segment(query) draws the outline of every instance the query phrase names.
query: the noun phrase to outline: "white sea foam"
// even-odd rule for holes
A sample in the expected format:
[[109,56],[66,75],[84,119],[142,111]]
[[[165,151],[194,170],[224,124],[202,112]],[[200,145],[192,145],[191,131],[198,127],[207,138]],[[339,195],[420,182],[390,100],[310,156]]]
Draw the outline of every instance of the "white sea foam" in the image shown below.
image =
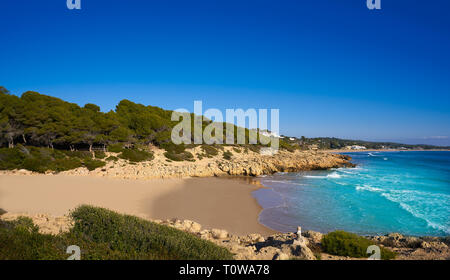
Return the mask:
[[350,168],[352,170],[363,171],[367,171],[369,170],[360,166],[356,166],[358,167]]
[[335,181],[335,183],[343,186],[347,186],[350,184],[342,182],[338,181]]
[[386,191],[380,188],[373,187],[369,185],[363,184],[365,185],[358,185],[356,188],[357,191],[364,191],[377,192],[381,192]]
[[[403,219],[399,227],[399,231],[409,232],[411,234],[437,234],[450,234],[450,220],[447,215],[450,211],[450,196],[445,185],[446,179],[433,180],[434,173],[416,172],[416,166],[408,166],[406,161],[404,167],[402,161],[394,169],[384,161],[396,160],[396,155],[371,152],[369,156],[367,152],[360,155],[365,159],[355,168],[336,168],[328,172],[318,171],[307,173],[301,172],[294,175],[270,176],[261,181],[272,180],[273,186],[281,192],[281,200],[273,204],[279,213],[286,211],[287,215],[297,217],[298,205],[302,205],[302,199],[297,197],[297,192],[291,192],[296,187],[289,184],[299,185],[301,190],[307,190],[306,196],[315,192],[308,187],[313,186],[318,189],[331,186],[340,186],[335,188],[329,188],[329,192],[334,192],[337,198],[343,197],[348,200],[361,198],[368,199],[372,198],[377,202],[378,212],[385,214],[384,209],[394,216],[390,221],[395,223],[398,219]],[[323,211],[318,215],[321,220],[336,217],[332,213],[328,214]],[[385,229],[383,224],[374,224],[374,230]],[[364,227],[356,226],[356,230],[368,230]],[[306,189],[300,185],[307,185]],[[323,193],[318,193],[319,197]],[[303,180],[308,178],[312,180]]]
[[399,204],[402,208],[410,213],[414,216],[423,220],[427,223],[428,226],[441,231],[445,232],[446,234],[450,234],[450,227],[443,225],[440,224],[436,222],[431,221],[427,214],[426,215],[415,209],[409,205],[405,203],[399,202]]
[[399,204],[401,208],[413,215],[415,217],[424,220],[428,226],[446,233],[446,234],[450,234],[450,225],[446,218],[442,219],[442,213],[450,213],[450,196],[445,194],[440,194],[411,190],[392,190],[388,192],[382,193],[382,196],[391,201]]
[[337,172],[333,172],[333,173],[327,175],[327,178],[341,178],[343,175],[338,174]]
[[302,176],[305,178],[322,179],[330,178],[335,179],[343,177],[344,175],[339,174],[336,172],[334,172],[325,176],[318,176],[306,175]]
[[307,175],[302,176],[305,178],[321,179],[327,178],[327,176],[317,176]]
[[368,191],[381,194],[384,197],[390,201],[398,204],[403,209],[411,214],[415,217],[424,220],[428,226],[437,230],[450,234],[450,224],[448,223],[448,219],[442,217],[442,213],[450,213],[450,195],[439,193],[435,193],[413,190],[384,189],[366,184],[361,185],[357,185],[355,189],[358,191]]
[[336,171],[346,174],[354,175],[359,173],[355,172],[355,169],[351,168],[339,168],[335,170],[338,170]]

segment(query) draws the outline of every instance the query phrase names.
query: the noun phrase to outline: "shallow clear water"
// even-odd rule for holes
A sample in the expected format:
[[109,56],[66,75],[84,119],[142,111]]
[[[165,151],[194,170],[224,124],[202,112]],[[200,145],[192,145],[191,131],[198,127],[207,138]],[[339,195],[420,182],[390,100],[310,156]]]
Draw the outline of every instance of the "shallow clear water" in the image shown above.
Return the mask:
[[254,195],[264,209],[259,218],[261,223],[271,228],[282,231],[295,231],[298,225],[305,229],[327,232],[340,229],[361,234],[383,234],[391,232],[398,232],[410,235],[426,235],[441,236],[450,234],[450,152],[363,152],[348,154],[353,158],[352,162],[357,164],[357,168],[342,168],[326,171],[314,171],[294,173],[279,173],[261,178],[261,183],[269,188],[255,191]]

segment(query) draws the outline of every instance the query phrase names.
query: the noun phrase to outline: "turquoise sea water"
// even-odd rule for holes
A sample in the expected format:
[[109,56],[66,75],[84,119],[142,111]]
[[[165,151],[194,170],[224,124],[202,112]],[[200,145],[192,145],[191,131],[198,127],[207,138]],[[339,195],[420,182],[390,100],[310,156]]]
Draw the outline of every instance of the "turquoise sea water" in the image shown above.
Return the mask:
[[324,232],[340,229],[361,234],[383,234],[391,232],[398,232],[410,235],[430,235],[437,236],[450,235],[450,152],[362,152],[348,154],[353,158],[352,162],[357,164],[357,168],[342,168],[326,171],[316,171],[293,173],[279,173],[261,178],[261,183],[268,188],[255,191],[254,195],[264,209],[259,218],[261,223],[271,228],[282,231],[295,231],[298,224],[304,228]]

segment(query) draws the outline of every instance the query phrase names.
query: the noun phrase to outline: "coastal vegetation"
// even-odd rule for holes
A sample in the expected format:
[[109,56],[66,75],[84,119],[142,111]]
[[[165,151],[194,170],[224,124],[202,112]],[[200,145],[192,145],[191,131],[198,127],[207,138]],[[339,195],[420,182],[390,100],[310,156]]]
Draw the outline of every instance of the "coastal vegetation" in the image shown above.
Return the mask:
[[278,260],[344,260],[350,257],[362,260],[366,259],[374,253],[366,254],[368,247],[376,244],[381,250],[380,255],[381,259],[414,260],[439,260],[449,259],[450,253],[448,236],[442,237],[425,236],[421,237],[405,236],[398,233],[394,233],[378,236],[360,236],[346,232],[332,232],[325,235],[319,232],[311,231],[304,232],[301,239],[294,233],[278,233],[265,237],[257,233],[240,235],[230,234],[225,230],[204,228],[199,224],[190,220],[171,219],[150,221],[127,215],[121,215],[106,209],[89,206],[80,206],[68,216],[53,216],[46,214],[31,214],[7,213],[0,209],[0,259],[25,259],[29,260],[46,259],[66,259],[70,254],[66,253],[69,245],[79,246],[82,260],[96,259],[100,260],[115,259],[194,259]]
[[183,144],[175,145],[174,143],[170,142],[169,143],[165,143],[161,145],[161,148],[165,149],[166,151],[163,155],[168,159],[174,161],[194,161],[194,157],[191,152],[186,151],[187,145]]
[[[126,100],[120,101],[114,111],[102,112],[99,106],[92,104],[87,104],[82,107],[76,104],[67,102],[57,98],[40,94],[32,91],[25,92],[19,97],[11,94],[4,87],[0,87],[0,169],[27,169],[32,171],[43,172],[47,170],[58,171],[84,166],[90,169],[100,167],[102,161],[98,161],[106,158],[105,152],[121,153],[117,157],[133,162],[152,160],[153,156],[150,147],[155,146],[165,150],[165,157],[172,161],[194,161],[194,156],[187,149],[197,145],[176,145],[171,142],[171,129],[178,123],[171,120],[172,111],[152,106],[146,106]],[[202,145],[204,156],[209,157],[216,155],[219,144],[212,148],[207,145]],[[249,130],[245,129],[245,145],[256,151],[260,149],[261,144],[249,145]],[[202,125],[203,131],[212,121],[203,117]],[[284,148],[291,147],[288,143],[281,141]],[[233,126],[235,133],[238,127]],[[40,168],[38,163],[43,163]],[[226,129],[222,132],[226,135]]]
[[202,145],[201,148],[203,152],[205,157],[211,158],[219,154],[218,148],[213,145]]
[[[324,235],[321,242],[323,250],[327,253],[334,255],[343,256],[347,256],[351,257],[360,258],[368,257],[367,250],[368,246],[375,245],[375,243],[365,238],[352,233],[347,232],[343,231],[335,231]],[[380,247],[381,251],[381,258],[385,260],[391,259],[395,258],[395,253],[383,247]]]
[[0,259],[29,260],[47,259],[45,260],[66,259],[70,256],[66,252],[67,247],[75,244],[81,248],[81,258],[85,260],[94,259],[104,260],[109,259],[124,259],[181,260],[232,259],[233,255],[226,249],[218,246],[209,241],[203,240],[192,234],[132,216],[122,215],[106,209],[89,206],[81,206],[72,212],[72,217],[74,221],[74,225],[70,232],[53,235],[39,233],[39,228],[28,218],[23,217],[13,221],[0,221]]
[[[152,147],[163,149],[167,162],[176,161],[196,161],[195,157],[189,149],[201,146],[201,151],[195,153],[198,159],[214,157],[222,153],[222,159],[229,160],[233,158],[232,152],[246,154],[250,151],[259,153],[264,144],[249,144],[249,130],[245,128],[245,144],[231,145],[233,151],[224,151],[224,145],[204,145],[185,144],[175,145],[171,140],[171,130],[178,123],[171,120],[172,111],[152,106],[146,106],[126,100],[120,101],[114,111],[102,112],[96,104],[87,104],[82,107],[76,104],[67,102],[57,98],[30,91],[24,93],[19,97],[11,94],[4,87],[0,87],[0,170],[24,169],[43,173],[49,171],[58,172],[83,167],[93,170],[104,166],[107,161],[123,159],[131,163],[149,161],[154,158]],[[367,148],[398,148],[400,144],[345,140],[334,138],[296,138],[284,137],[279,139],[280,149],[286,151],[317,149],[338,149],[350,145],[363,145]],[[202,125],[203,131],[212,121],[203,117]],[[232,126],[235,132],[235,144],[237,141],[237,126]],[[413,146],[426,149],[433,146]],[[223,129],[224,137],[227,129]],[[412,145],[402,145],[408,148]],[[112,155],[106,152],[117,153]]]
[[127,160],[131,162],[138,162],[152,160],[153,158],[153,153],[144,150],[134,149],[124,149],[119,156],[121,158]]
[[229,151],[225,151],[223,154],[223,158],[227,160],[230,160],[232,157],[232,153]]
[[88,170],[93,170],[106,164],[103,161],[93,158],[89,152],[59,150],[41,147],[25,146],[19,144],[12,148],[0,148],[0,169],[4,170],[25,169],[36,172],[43,173],[49,170],[59,172],[85,166]]
[[[357,140],[342,139],[330,137],[326,137],[308,138],[303,136],[299,138],[292,137],[286,137],[284,143],[280,143],[280,146],[290,151],[293,147],[299,149],[303,150],[307,150],[314,147],[320,150],[340,149],[344,149],[349,146],[363,146],[367,149],[371,149],[375,150],[380,149],[394,149],[415,150],[446,149],[450,149],[450,147],[442,147],[430,145],[421,144],[417,145],[411,145],[398,143],[388,142],[376,142]],[[286,142],[290,145],[285,146]]]
[[[151,106],[146,106],[134,103],[128,100],[123,100],[116,106],[115,111],[101,112],[100,107],[94,104],[87,104],[81,107],[76,104],[67,102],[57,98],[40,94],[36,92],[30,91],[23,93],[21,97],[10,94],[4,87],[0,87],[0,145],[5,145],[11,148],[18,144],[69,150],[87,150],[91,151],[97,149],[119,151],[123,148],[129,148],[138,145],[147,145],[152,144],[156,146],[166,148],[168,153],[173,153],[173,147],[168,145],[171,141],[171,130],[178,122],[170,120],[173,111]],[[203,117],[202,124],[203,129],[212,121],[208,119]],[[245,142],[248,143],[249,130],[245,129]],[[236,126],[231,127],[237,132]],[[192,121],[192,131],[194,126],[194,121]],[[226,135],[226,129],[222,132]],[[237,133],[234,136],[236,141]]]

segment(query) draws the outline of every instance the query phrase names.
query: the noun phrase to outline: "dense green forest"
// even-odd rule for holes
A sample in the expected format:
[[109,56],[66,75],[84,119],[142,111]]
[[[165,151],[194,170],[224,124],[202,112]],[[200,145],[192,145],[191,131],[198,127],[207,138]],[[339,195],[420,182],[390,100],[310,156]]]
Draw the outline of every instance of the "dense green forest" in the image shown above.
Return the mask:
[[[48,170],[63,171],[83,166],[91,170],[103,166],[106,160],[118,159],[112,157],[104,158],[104,151],[119,153],[119,157],[132,162],[150,160],[153,156],[149,148],[152,145],[165,149],[165,155],[168,160],[181,161],[185,160],[193,161],[194,157],[187,149],[196,145],[186,144],[175,145],[171,140],[172,128],[179,123],[171,121],[172,111],[152,106],[146,106],[134,103],[128,100],[122,100],[116,107],[114,111],[102,112],[99,106],[92,104],[87,104],[82,107],[76,104],[67,102],[57,98],[40,94],[32,91],[25,92],[20,97],[10,94],[6,88],[0,86],[0,169],[25,169],[40,172],[44,172]],[[249,130],[244,128],[245,138],[245,150],[259,151],[261,144],[255,145],[249,145]],[[203,156],[217,155],[218,144],[210,147],[202,147],[205,152]],[[294,147],[282,140],[280,144],[282,149],[294,150]],[[202,132],[212,121],[203,117],[202,122]],[[198,117],[191,113],[191,131],[193,131],[194,121]],[[236,144],[238,126],[232,126]],[[230,155],[225,153],[224,158],[231,159]],[[226,125],[222,131],[226,136]]]
[[[114,156],[106,158],[105,151],[118,153],[117,156],[132,162],[150,160],[154,157],[148,146],[152,145],[165,149],[165,155],[168,160],[181,161],[185,160],[194,161],[194,157],[187,149],[195,145],[175,145],[171,140],[172,129],[178,122],[171,121],[172,111],[152,106],[146,106],[126,100],[120,101],[114,111],[104,112],[96,104],[87,104],[82,107],[76,104],[67,102],[57,98],[44,95],[31,91],[25,92],[20,97],[11,94],[4,87],[0,87],[0,169],[26,169],[43,173],[48,170],[61,171],[83,166],[91,170],[105,165],[105,161],[118,159]],[[285,137],[280,140],[280,148],[289,151],[297,149],[307,150],[314,146],[320,149],[339,149],[352,145],[360,145],[370,149],[394,148],[417,149],[432,149],[438,147],[427,145],[406,145],[394,143],[384,143],[326,138],[293,138]],[[219,150],[223,150],[220,145],[201,145],[204,153],[198,157],[217,155]],[[249,130],[245,128],[245,138],[244,151],[251,150],[257,152],[263,145],[249,145]],[[204,117],[201,122],[203,130],[212,122]],[[232,152],[223,152],[223,159],[232,159]],[[192,132],[196,116],[190,113]],[[237,141],[237,126],[231,126],[234,130],[235,144]],[[226,136],[226,125],[222,131]]]
[[[73,103],[66,102],[60,99],[30,91],[23,93],[21,97],[10,94],[4,87],[0,87],[0,146],[14,147],[17,143],[34,146],[73,150],[91,150],[97,147],[105,150],[109,145],[120,144],[127,148],[137,144],[145,145],[150,144],[164,148],[171,149],[171,130],[178,122],[171,121],[172,111],[152,106],[146,106],[134,103],[128,100],[122,100],[116,107],[115,111],[110,111],[106,113],[100,111],[100,107],[94,104],[87,104],[81,107]],[[202,123],[203,129],[212,122],[204,117]],[[249,131],[245,129],[247,144]],[[195,116],[191,114],[192,128]],[[177,150],[183,150],[185,145],[181,145]],[[233,125],[235,132],[239,129]]]
[[417,150],[424,149],[422,150],[439,149],[450,149],[450,147],[445,147],[422,144],[416,145],[411,145],[398,143],[388,142],[375,142],[359,140],[354,140],[324,137],[310,138],[303,137],[299,138],[294,138],[294,140],[289,140],[289,143],[293,146],[297,146],[301,149],[309,149],[312,145],[316,145],[318,149],[343,149],[348,146],[358,145],[359,146],[363,146],[369,149],[394,149]]
[[81,107],[73,103],[69,103],[59,99],[30,91],[23,93],[20,98],[11,94],[4,88],[0,86],[0,144],[12,147],[18,143],[35,146],[65,149],[69,150],[82,149],[92,150],[94,146],[104,148],[111,144],[122,143],[127,146],[137,143],[162,145],[169,142],[171,129],[174,124],[170,120],[171,112],[155,107],[136,104],[127,100],[123,100],[117,105],[116,110],[105,113],[101,112],[99,106],[92,104],[87,104]]

